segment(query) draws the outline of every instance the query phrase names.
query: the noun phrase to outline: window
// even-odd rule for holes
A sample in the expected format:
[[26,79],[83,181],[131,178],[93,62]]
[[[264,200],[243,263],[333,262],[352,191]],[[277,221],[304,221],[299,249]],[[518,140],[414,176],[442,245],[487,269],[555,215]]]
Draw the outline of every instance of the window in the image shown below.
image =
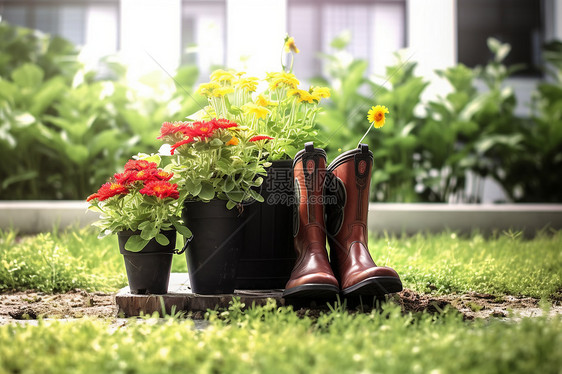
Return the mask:
[[288,31],[290,35],[295,37],[296,44],[304,53],[299,54],[295,60],[294,70],[300,76],[308,78],[322,74],[322,63],[317,54],[320,52],[329,54],[335,52],[329,45],[335,37],[346,31],[351,32],[351,40],[346,50],[355,58],[368,60],[369,64],[369,72],[374,73],[384,74],[384,68],[393,63],[392,53],[406,46],[406,8],[405,1],[379,0],[288,0]]
[[226,0],[182,0],[182,7],[181,30],[181,43],[182,47],[181,60],[182,64],[196,64],[200,70],[200,77],[207,77],[215,65],[224,66],[226,59]]
[[509,43],[512,48],[510,53],[504,62],[508,65],[524,63],[526,67],[515,75],[524,76],[535,76],[540,75],[539,68],[541,56],[541,47],[544,36],[544,27],[541,15],[544,2],[535,0],[458,0],[457,7],[458,41],[458,61],[470,67],[478,65],[485,65],[492,57],[486,42],[489,37],[493,37],[504,43]]

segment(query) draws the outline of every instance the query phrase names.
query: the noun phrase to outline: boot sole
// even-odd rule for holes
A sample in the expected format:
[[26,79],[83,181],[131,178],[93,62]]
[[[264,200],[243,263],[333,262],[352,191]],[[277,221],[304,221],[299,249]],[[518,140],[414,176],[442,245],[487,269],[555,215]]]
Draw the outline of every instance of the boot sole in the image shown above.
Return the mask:
[[345,296],[367,295],[372,296],[377,296],[381,297],[385,295],[402,291],[403,287],[400,279],[392,276],[380,276],[368,278],[354,285],[342,290],[342,295]]
[[284,290],[282,297],[285,298],[335,298],[339,292],[339,288],[333,285],[319,284],[306,284],[299,286]]

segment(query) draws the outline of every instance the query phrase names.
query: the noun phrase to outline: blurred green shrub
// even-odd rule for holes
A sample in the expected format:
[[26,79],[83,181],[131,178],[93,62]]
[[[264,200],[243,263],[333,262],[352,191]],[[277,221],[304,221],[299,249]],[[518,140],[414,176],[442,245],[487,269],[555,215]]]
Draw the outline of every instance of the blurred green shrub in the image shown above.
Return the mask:
[[[390,111],[385,127],[370,132],[365,142],[371,145],[375,158],[371,198],[375,201],[392,202],[462,202],[476,203],[482,201],[484,179],[488,177],[497,181],[512,201],[562,202],[562,180],[557,176],[562,175],[562,58],[560,42],[546,46],[545,55],[550,64],[551,82],[538,84],[533,107],[533,117],[521,118],[515,114],[516,100],[513,88],[505,84],[505,79],[522,66],[507,66],[502,63],[510,51],[510,46],[492,38],[488,39],[488,46],[495,58],[486,65],[471,69],[461,64],[435,72],[450,84],[452,92],[423,104],[421,97],[428,83],[413,73],[417,63],[397,57],[396,64],[386,68],[386,79],[381,85],[365,78],[367,63],[353,58],[344,52],[348,39],[339,36],[332,45],[339,50],[333,55],[324,55],[328,66],[326,79],[317,78],[315,82],[333,87],[332,99],[318,121],[327,135],[326,142],[330,158],[335,157],[339,151],[354,148],[368,125],[365,118],[368,110],[374,104],[386,105]],[[469,188],[466,177],[470,174],[473,178]]]
[[[373,201],[397,202],[482,202],[484,178],[492,178],[500,184],[510,200],[518,202],[562,202],[562,109],[562,42],[553,42],[543,49],[550,79],[537,85],[533,97],[531,117],[522,118],[515,115],[516,101],[513,89],[504,82],[518,67],[506,67],[503,62],[511,47],[491,38],[487,44],[495,56],[487,65],[471,69],[461,64],[435,72],[450,84],[451,92],[426,103],[422,102],[422,96],[429,83],[415,74],[416,62],[402,59],[398,53],[395,65],[387,67],[385,81],[379,83],[365,77],[369,63],[354,58],[344,50],[352,37],[344,33],[331,43],[337,53],[322,56],[326,61],[326,77],[314,78],[312,84],[332,87],[332,96],[317,119],[321,128],[322,144],[332,159],[343,150],[354,148],[367,127],[366,113],[373,104],[381,104],[391,109],[385,127],[370,132],[365,140],[374,152],[375,160],[371,197]],[[160,144],[156,139],[161,123],[169,119],[180,120],[205,104],[201,98],[191,96],[199,73],[195,66],[181,66],[175,75],[176,87],[165,86],[170,80],[162,74],[153,74],[138,82],[150,88],[150,94],[143,94],[126,81],[126,68],[108,58],[102,61],[98,71],[89,71],[78,61],[78,50],[67,41],[3,23],[0,27],[0,158],[0,199],[84,199],[133,154],[156,152]],[[472,183],[467,184],[467,176],[472,176]]]
[[[168,95],[157,91],[147,97],[132,89],[125,79],[127,69],[109,59],[102,60],[99,71],[89,71],[79,62],[77,49],[65,40],[18,27],[14,27],[2,22],[0,28],[0,155],[3,161],[0,167],[0,199],[84,199],[121,166],[130,156],[139,152],[157,152],[159,144],[156,138],[162,121],[175,117],[189,105],[198,105],[185,99],[185,93],[173,90]],[[184,67],[177,73],[183,87],[192,88],[198,74],[196,67]],[[101,78],[98,72],[103,70],[108,78]]]
[[532,98],[531,106],[532,114],[530,118],[517,122],[517,126],[512,127],[513,136],[520,136],[517,152],[511,153],[505,152],[504,157],[493,176],[502,186],[512,200],[518,202],[562,202],[562,137],[562,42],[554,41],[545,45],[543,55],[547,63],[545,68],[548,80],[537,85]]

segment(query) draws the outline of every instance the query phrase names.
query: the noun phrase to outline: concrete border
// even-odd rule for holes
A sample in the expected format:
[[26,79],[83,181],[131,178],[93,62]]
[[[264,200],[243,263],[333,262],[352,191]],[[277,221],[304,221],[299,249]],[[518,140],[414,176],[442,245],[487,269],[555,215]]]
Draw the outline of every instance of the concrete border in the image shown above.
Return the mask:
[[547,228],[562,229],[562,204],[439,204],[389,204],[371,203],[369,209],[369,229],[373,232],[405,233],[410,234],[422,231],[437,232],[447,229],[464,234],[477,230],[483,233],[490,233],[494,231],[512,230],[523,231],[526,236],[534,235],[537,231]]
[[[522,230],[528,235],[532,235],[538,230],[545,228],[562,229],[562,204],[488,204],[479,205],[429,204],[411,204],[371,203],[369,207],[369,228],[372,232],[379,233],[387,232],[391,234],[412,234],[420,231],[437,232],[448,229],[461,233],[469,233],[476,230],[486,233],[496,230]],[[97,219],[97,214],[87,210],[88,203],[81,201],[0,201],[0,229],[15,228],[21,233],[32,233],[52,231],[54,227],[64,228],[74,225],[82,227],[89,225]]]

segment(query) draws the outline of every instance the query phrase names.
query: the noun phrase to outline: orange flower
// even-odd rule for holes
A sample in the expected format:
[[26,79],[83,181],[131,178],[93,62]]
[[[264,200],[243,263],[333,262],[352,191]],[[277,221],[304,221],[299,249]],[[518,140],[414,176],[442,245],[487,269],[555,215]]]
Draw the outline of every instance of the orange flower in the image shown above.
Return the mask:
[[239,139],[235,137],[233,137],[227,142],[226,143],[227,147],[228,146],[232,145],[235,146],[239,144]]

